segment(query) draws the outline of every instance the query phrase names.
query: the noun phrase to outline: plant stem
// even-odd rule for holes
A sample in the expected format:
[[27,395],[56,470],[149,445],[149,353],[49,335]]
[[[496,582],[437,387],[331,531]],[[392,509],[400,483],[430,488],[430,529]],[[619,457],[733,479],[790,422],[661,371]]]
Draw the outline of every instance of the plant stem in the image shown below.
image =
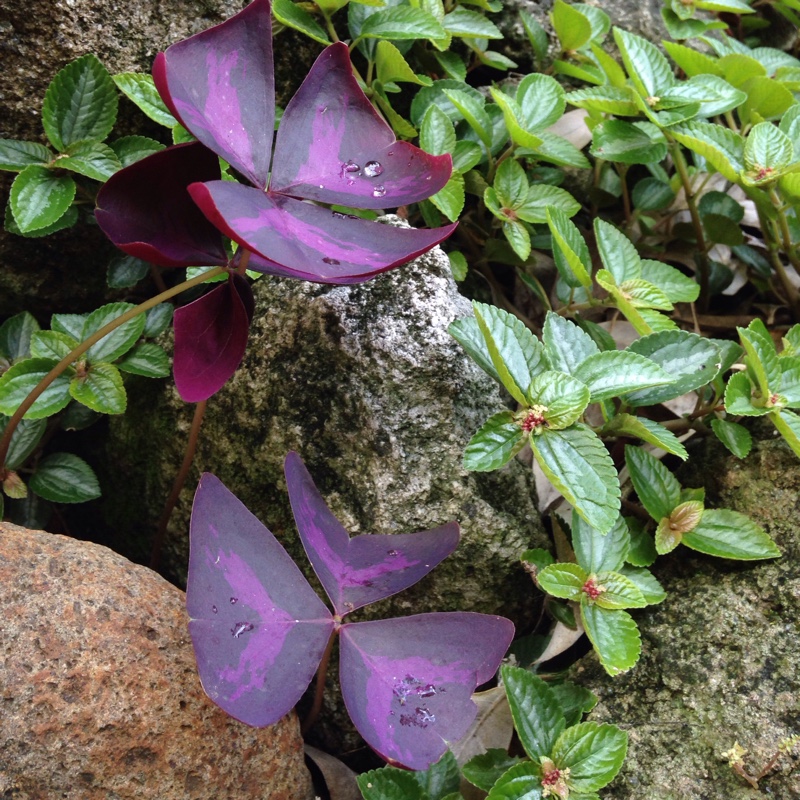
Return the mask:
[[158,571],[163,545],[166,537],[167,527],[179,496],[184,486],[195,456],[201,425],[207,406],[207,399],[196,404],[183,461],[179,471],[175,478],[171,492],[166,502],[158,527],[151,551],[150,568]]
[[211,270],[175,286],[128,311],[116,318],[93,334],[81,343],[55,366],[50,371],[29,394],[22,402],[10,419],[0,440],[0,465],[4,464],[13,434],[17,426],[29,409],[43,393],[67,368],[93,345],[126,322],[138,315],[144,313],[162,302],[210,279],[224,272],[224,267],[217,267]]
[[336,629],[331,634],[318,669],[315,687],[315,694],[312,706],[301,727],[301,732],[304,736],[315,722],[321,710],[323,702],[324,689],[328,666],[336,635]]

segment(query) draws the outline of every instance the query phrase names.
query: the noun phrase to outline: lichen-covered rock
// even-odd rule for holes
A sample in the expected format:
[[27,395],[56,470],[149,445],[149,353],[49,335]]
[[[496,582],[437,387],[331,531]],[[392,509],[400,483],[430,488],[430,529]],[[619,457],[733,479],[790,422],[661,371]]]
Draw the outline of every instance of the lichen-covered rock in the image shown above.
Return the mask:
[[183,593],[146,568],[137,566],[104,547],[39,531],[31,531],[0,522],[0,797],[18,800],[257,800],[306,800],[313,796],[294,714],[267,729],[255,730],[233,720],[207,700],[201,688],[188,635]]
[[642,660],[628,673],[611,680],[591,656],[574,669],[574,678],[601,696],[590,720],[614,722],[629,731],[629,754],[619,779],[603,795],[610,800],[746,800],[765,796],[783,800],[800,796],[798,755],[780,758],[776,769],[761,780],[761,794],[736,775],[722,756],[737,742],[747,751],[743,766],[756,775],[773,756],[781,740],[800,732],[800,541],[797,523],[797,500],[800,489],[800,463],[782,440],[758,442],[749,458],[740,463],[718,444],[707,443],[691,455],[695,462],[681,479],[684,486],[707,486],[709,502],[750,515],[775,538],[784,555],[778,560],[748,564],[703,557],[682,547],[657,563],[655,571],[669,594],[662,605],[635,614],[644,638]]
[[[529,546],[549,546],[537,512],[531,472],[518,463],[496,473],[467,473],[461,465],[464,446],[487,417],[503,407],[497,386],[476,367],[446,331],[451,320],[472,312],[469,303],[457,293],[445,255],[438,249],[404,267],[357,286],[335,287],[265,277],[254,285],[257,305],[245,361],[228,385],[209,401],[193,474],[171,526],[168,564],[181,575],[187,562],[188,514],[193,490],[202,469],[214,472],[280,539],[308,575],[311,571],[296,534],[287,499],[282,464],[288,450],[298,450],[324,496],[351,534],[413,532],[458,520],[463,537],[457,551],[417,586],[368,609],[379,616],[454,609],[506,614],[519,622],[534,612],[530,582],[519,567],[519,554]],[[132,408],[114,423],[107,453],[113,463],[103,487],[113,528],[130,531],[133,523],[150,537],[180,460],[191,413],[166,386],[159,397],[132,394]]]

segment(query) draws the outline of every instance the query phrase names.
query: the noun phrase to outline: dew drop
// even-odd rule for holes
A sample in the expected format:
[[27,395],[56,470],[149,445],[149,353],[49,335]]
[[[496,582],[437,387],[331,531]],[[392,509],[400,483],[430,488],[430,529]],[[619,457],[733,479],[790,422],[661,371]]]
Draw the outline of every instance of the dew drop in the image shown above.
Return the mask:
[[218,609],[216,605],[212,605],[212,611],[214,614],[218,613]]
[[372,196],[378,198],[385,196],[386,190],[383,185],[378,185],[373,188]]
[[428,710],[425,706],[415,709],[415,715],[422,727],[425,727],[429,723],[434,723],[436,719],[435,715]]
[[339,265],[341,262],[338,260],[329,257],[325,257],[321,260],[325,263],[331,265]]
[[230,597],[230,603],[231,605],[235,605],[238,601],[238,598],[234,597]]
[[318,185],[320,189],[323,189],[324,188],[323,184],[320,184]]
[[252,631],[254,627],[253,623],[245,622],[237,622],[232,629],[232,634],[234,638],[239,638],[243,634]]
[[370,161],[365,164],[364,170],[364,174],[368,177],[376,177],[380,175],[384,172],[384,167],[380,162],[376,161]]
[[393,549],[387,551],[387,555],[391,557],[397,557],[399,554],[397,550]]
[[419,689],[417,693],[419,697],[426,698],[431,697],[437,694],[437,688],[432,684],[427,684]]
[[[350,174],[360,174],[361,168],[358,164],[351,160],[349,160],[341,165],[341,175]],[[370,165],[368,163],[367,167]]]

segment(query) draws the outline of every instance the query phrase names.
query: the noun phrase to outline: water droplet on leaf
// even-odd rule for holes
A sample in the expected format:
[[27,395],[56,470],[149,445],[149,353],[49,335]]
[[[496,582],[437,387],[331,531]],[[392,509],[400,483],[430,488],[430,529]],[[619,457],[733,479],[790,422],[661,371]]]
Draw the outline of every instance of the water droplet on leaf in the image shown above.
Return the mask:
[[218,613],[218,609],[216,605],[212,605],[212,611],[214,614]]
[[364,174],[368,177],[376,177],[380,175],[384,172],[384,167],[380,162],[376,161],[370,161],[365,164],[364,170]]
[[230,597],[230,603],[231,605],[235,605],[238,601],[238,598],[234,597]]
[[341,262],[335,259],[329,257],[325,257],[321,260],[325,263],[331,265],[339,265]]
[[372,196],[378,198],[383,197],[386,193],[386,188],[382,185],[378,185],[373,188]]
[[391,557],[397,557],[399,554],[397,550],[391,549],[387,551],[387,555]]
[[252,631],[254,628],[254,624],[247,622],[237,622],[232,629],[232,634],[234,638],[239,638],[243,634]]

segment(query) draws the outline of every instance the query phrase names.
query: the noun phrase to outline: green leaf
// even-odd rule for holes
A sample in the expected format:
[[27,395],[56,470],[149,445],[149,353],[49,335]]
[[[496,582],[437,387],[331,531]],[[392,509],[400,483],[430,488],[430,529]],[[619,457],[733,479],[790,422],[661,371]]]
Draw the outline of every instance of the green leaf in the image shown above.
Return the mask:
[[734,456],[740,459],[745,458],[749,453],[752,447],[752,437],[749,431],[740,424],[716,418],[711,421],[711,426],[716,436]]
[[53,224],[35,230],[23,232],[17,224],[13,216],[10,203],[7,203],[5,211],[4,225],[7,232],[27,238],[39,238],[47,236],[64,229],[72,227],[78,220],[78,208],[74,205],[70,206],[64,214]]
[[513,397],[523,405],[527,404],[526,392],[533,377],[547,367],[543,362],[543,346],[521,320],[507,312],[489,305],[473,302],[475,317],[482,334],[494,368],[501,382]]
[[725,409],[728,414],[734,416],[762,416],[771,413],[772,409],[763,404],[763,398],[759,398],[759,405],[754,404],[754,388],[746,372],[739,372],[731,376],[726,387],[724,398]]
[[641,261],[643,279],[654,285],[664,293],[669,301],[673,303],[684,302],[693,302],[699,297],[699,284],[692,278],[683,274],[677,269],[663,262],[647,259]]
[[516,100],[522,112],[522,121],[527,130],[536,131],[549,127],[557,122],[564,113],[566,102],[566,94],[560,84],[552,77],[539,73],[535,73],[525,76],[517,87]]
[[489,793],[486,800],[541,800],[542,796],[540,769],[538,765],[531,762],[522,762],[511,768],[499,778]]
[[616,521],[619,511],[619,486],[616,470],[604,445],[588,427],[580,423],[563,430],[543,430],[540,435],[531,437],[531,445],[535,456],[546,477],[584,519],[603,533],[609,531]]
[[10,196],[10,206],[13,217],[21,232],[26,233],[47,227],[54,224],[67,212],[73,201],[76,191],[76,185],[71,177],[64,175],[59,176],[46,167],[34,165],[27,167],[19,173],[12,184]]
[[763,334],[751,324],[747,329],[737,327],[737,331],[746,353],[745,362],[748,368],[748,372],[755,380],[763,398],[767,398],[781,386],[781,370],[775,346],[768,333]]
[[619,87],[607,85],[603,85],[574,90],[566,95],[566,101],[572,105],[582,108],[595,113],[606,113],[621,116],[639,116],[639,110],[634,98],[633,90],[628,87]]
[[528,180],[521,165],[515,159],[506,159],[498,167],[493,184],[499,203],[514,210],[525,201],[529,187]]
[[688,454],[685,448],[674,434],[655,421],[625,413],[620,413],[611,418],[604,426],[602,430],[602,436],[618,436],[635,437],[677,456],[684,460],[688,459]]
[[605,670],[612,676],[628,670],[638,661],[641,650],[641,641],[638,628],[629,613],[621,609],[611,610],[581,602],[581,619],[585,630]]
[[[11,417],[30,393],[58,362],[51,359],[27,359],[14,365],[0,377],[0,413]],[[62,410],[69,402],[69,387],[70,375],[63,374],[54,380],[26,413],[23,419],[38,419],[50,416]]]
[[744,82],[740,88],[748,94],[747,100],[739,109],[738,114],[744,122],[752,123],[764,119],[768,120],[777,119],[792,106],[795,101],[794,96],[787,86],[780,82],[767,77],[755,76]]
[[96,412],[106,414],[123,414],[127,405],[127,398],[121,375],[114,365],[107,363],[98,363],[90,366],[84,376],[74,376],[71,381],[69,391],[71,396],[76,400]]
[[137,73],[122,73],[113,76],[113,81],[122,93],[126,95],[131,101],[151,119],[160,125],[170,128],[177,126],[178,122],[169,111],[160,96],[150,75]]
[[484,15],[457,5],[454,10],[446,13],[442,22],[442,27],[450,34],[459,38],[472,39],[476,38],[491,39],[502,39],[503,35],[494,23],[488,20]]
[[153,343],[145,342],[137,345],[120,359],[116,364],[117,368],[122,371],[146,377],[156,378],[167,377],[170,373],[170,361],[165,351],[159,346]]
[[110,288],[128,288],[134,286],[147,276],[150,268],[146,261],[128,255],[119,255],[109,263],[107,275],[107,283]]
[[528,230],[521,222],[508,220],[503,222],[502,227],[504,235],[514,251],[521,261],[526,261],[530,255],[531,251],[531,245],[530,234]]
[[692,47],[669,41],[662,42],[664,48],[676,64],[690,77],[701,74],[707,74],[718,75],[723,74],[718,61]]
[[76,503],[85,502],[100,497],[101,493],[97,477],[89,465],[79,457],[66,453],[57,453],[46,457],[40,461],[35,472],[30,478],[29,488],[38,495],[52,502],[63,503]]
[[666,209],[675,199],[675,193],[669,184],[653,177],[647,177],[637,182],[631,193],[631,199],[635,208],[639,211],[650,211]]
[[595,218],[594,227],[598,250],[602,261],[605,267],[619,284],[625,281],[640,278],[642,269],[639,255],[631,241],[615,227],[599,218]]
[[598,699],[590,690],[568,681],[561,683],[550,685],[551,690],[559,701],[566,719],[567,727],[571,727],[580,721],[583,714],[588,713],[597,705]]
[[662,98],[662,103],[666,98],[701,103],[696,116],[707,118],[728,112],[744,103],[747,98],[745,93],[735,88],[727,81],[715,75],[704,74],[693,77],[689,80],[679,84],[676,89],[670,92]]
[[165,302],[157,305],[149,309],[145,315],[145,326],[141,336],[147,338],[154,338],[166,331],[172,321],[174,309],[171,303]]
[[631,544],[627,558],[628,563],[638,567],[644,567],[649,566],[655,562],[658,554],[656,550],[654,540],[652,535],[648,533],[642,521],[636,518],[627,518],[627,522],[631,537]]
[[512,412],[504,411],[490,417],[472,438],[466,448],[463,463],[465,469],[472,471],[491,471],[502,467],[524,446],[526,439],[525,435],[519,424],[514,421]]
[[546,57],[549,44],[547,33],[538,21],[528,11],[520,10],[520,18],[527,36],[535,55],[537,61],[542,62]]
[[593,142],[590,151],[593,156],[609,161],[627,164],[644,164],[663,161],[667,152],[667,144],[662,141],[654,141],[646,132],[636,125],[625,121],[612,119],[606,120],[595,127],[593,131]]
[[581,285],[590,290],[592,286],[591,274],[592,270],[590,253],[584,239],[578,229],[563,210],[556,208],[551,208],[546,211],[548,226],[552,234],[555,260],[556,265],[565,281],[572,286]]
[[83,430],[89,427],[100,419],[100,415],[79,403],[74,401],[69,404],[60,418],[60,426],[62,430],[69,431]]
[[275,18],[284,25],[299,31],[313,40],[325,45],[331,44],[325,31],[313,17],[301,6],[289,0],[272,0],[272,12]]
[[517,216],[522,220],[529,223],[546,223],[548,210],[557,209],[563,212],[569,217],[575,215],[580,209],[580,203],[567,191],[558,187],[541,184],[535,184],[530,186],[524,203],[514,209]]
[[579,11],[561,0],[555,0],[550,16],[553,27],[559,39],[562,51],[573,51],[579,49],[588,43],[592,35],[592,28],[589,19]]
[[625,608],[638,608],[645,607],[647,603],[638,587],[631,581],[619,573],[611,571],[598,573],[595,577],[598,588],[602,587],[602,592],[593,600],[589,600],[602,608],[611,610]]
[[364,800],[427,800],[424,791],[411,772],[388,766],[381,769],[372,770],[357,776],[356,780]]
[[522,147],[534,148],[543,142],[541,138],[528,130],[523,121],[523,112],[517,101],[495,88],[489,87],[492,97],[503,113],[504,121],[510,137],[515,144]]
[[618,28],[614,28],[613,34],[621,53],[624,65],[634,85],[643,98],[658,96],[674,85],[675,81],[670,65],[665,57],[655,45],[641,37]]
[[690,150],[706,159],[710,165],[731,182],[738,182],[740,173],[744,170],[744,140],[742,136],[721,125],[700,121],[694,121],[670,127],[670,135]]
[[465,202],[465,188],[464,177],[459,173],[453,172],[446,185],[438,192],[429,198],[432,203],[453,223],[457,220],[463,209]]
[[742,177],[748,185],[759,185],[776,179],[786,167],[792,163],[794,156],[794,149],[791,139],[777,127],[768,122],[762,122],[752,128],[745,142],[743,156],[746,170]]
[[619,569],[619,573],[635,584],[641,593],[647,605],[658,604],[662,602],[667,596],[662,586],[649,570],[632,566],[626,565]]
[[664,293],[657,287],[643,279],[629,279],[620,283],[619,292],[625,299],[627,303],[638,309],[644,310],[649,309],[672,310],[673,306]]
[[591,403],[620,396],[637,390],[671,383],[672,376],[650,359],[628,351],[607,351],[597,353],[584,361],[575,371],[575,377],[587,385],[591,394]]
[[625,458],[632,483],[641,503],[656,522],[668,517],[681,502],[681,488],[676,478],[663,463],[641,447],[625,445]]
[[80,344],[74,339],[66,334],[54,331],[36,331],[31,338],[31,356],[38,358],[52,359],[56,361],[60,361],[68,355]]
[[800,456],[800,416],[789,411],[784,410],[777,413],[773,411],[770,415],[770,419],[773,423],[784,439],[796,455]]
[[645,356],[658,364],[673,378],[673,382],[665,386],[648,389],[629,395],[626,399],[631,406],[653,405],[682,395],[707,384],[715,378],[719,371],[721,363],[721,354],[718,346],[706,338],[684,331],[670,330],[651,334],[633,342],[626,350]]
[[13,171],[20,171],[31,165],[38,165],[43,166],[47,164],[53,159],[54,155],[47,147],[38,143],[0,138],[0,170]]
[[626,756],[628,740],[628,735],[615,725],[584,722],[573,726],[562,733],[553,749],[552,758],[558,767],[569,769],[569,783],[572,790],[577,793],[584,793],[596,791],[610,783],[620,770]]
[[453,152],[456,145],[456,136],[452,122],[442,110],[436,105],[431,105],[426,111],[421,123],[419,137],[421,148],[432,155],[440,155]]
[[500,377],[495,369],[485,340],[475,317],[466,317],[453,321],[448,328],[448,333],[455,338],[473,360],[477,363],[479,367],[497,382],[501,383]]
[[550,552],[541,548],[533,548],[523,552],[519,559],[525,564],[532,565],[538,572],[554,563],[554,558]]
[[537,576],[537,582],[542,590],[555,597],[570,600],[578,600],[581,596],[583,587],[588,577],[587,573],[579,564],[567,563],[555,563],[540,570]]
[[584,383],[565,373],[554,371],[545,371],[534,377],[528,390],[528,398],[531,405],[540,407],[539,411],[544,415],[545,427],[533,430],[534,436],[544,429],[559,430],[567,428],[579,419],[589,402],[589,391]]
[[409,65],[397,47],[388,41],[382,40],[377,43],[376,50],[376,61],[378,80],[384,84],[392,82],[404,82],[424,86],[430,86],[433,81],[425,76],[418,76]]
[[493,786],[500,777],[512,767],[520,763],[520,758],[513,756],[509,756],[506,750],[493,748],[470,759],[462,768],[463,777],[471,783],[486,792],[490,791]]
[[67,334],[78,341],[82,341],[83,337],[83,331],[88,314],[53,314],[51,320],[51,326],[52,330]]
[[164,145],[157,141],[148,137],[142,136],[126,136],[118,139],[111,143],[110,146],[123,168],[134,163],[148,156],[165,149]]
[[[576,146],[562,137],[544,130],[537,132],[537,137],[541,139],[541,143],[531,150],[532,155],[539,161],[543,161],[560,166],[568,166],[580,169],[588,169],[591,165],[588,160]],[[527,151],[521,147],[517,155],[527,155]]]
[[466,258],[461,252],[454,251],[447,254],[454,280],[457,282],[461,282],[467,277],[468,269],[468,264]]
[[440,52],[434,51],[433,55],[448,77],[460,81],[466,80],[467,70],[462,58],[457,54],[452,52]]
[[115,152],[111,147],[100,142],[78,142],[69,147],[65,155],[58,156],[55,163],[60,168],[64,168],[98,181],[104,182],[116,172],[121,169],[122,165]]
[[0,358],[13,362],[23,358],[27,358],[30,354],[30,347],[33,334],[40,329],[38,322],[29,312],[23,311],[5,320],[0,327]]
[[[13,433],[6,457],[4,466],[9,470],[18,470],[35,449],[41,440],[46,430],[47,424],[44,419],[33,420],[23,419],[19,423]],[[4,415],[0,415],[0,436],[4,433],[10,418]]]
[[[90,363],[99,362],[110,362],[115,360],[132,348],[143,332],[145,323],[144,314],[139,314],[121,325],[90,347],[86,354],[86,358]],[[90,314],[86,320],[82,333],[82,341],[97,331],[136,306],[129,303],[112,303],[102,306]]]
[[371,15],[364,20],[359,36],[365,38],[381,38],[395,40],[433,39],[443,39],[447,33],[433,15],[421,9],[408,6],[395,6],[385,8]]
[[588,573],[616,571],[621,568],[626,558],[630,543],[630,535],[626,523],[620,516],[608,533],[602,534],[575,514],[572,520],[572,542],[578,564]]
[[452,155],[454,171],[465,173],[469,171],[479,163],[482,157],[482,151],[480,147],[477,143],[466,140],[459,140],[456,145]]
[[459,791],[460,775],[459,766],[452,752],[448,749],[439,761],[432,765],[426,770],[413,773],[425,796],[431,800],[442,800],[448,795]]
[[691,531],[683,536],[682,541],[687,547],[706,554],[738,560],[756,560],[779,557],[781,553],[775,543],[762,528],[745,515],[728,509],[704,510],[699,524]]
[[484,107],[484,101],[482,97],[478,98],[463,91],[452,89],[444,89],[443,93],[457,109],[487,148],[492,146],[492,125]]
[[71,144],[85,140],[102,141],[110,133],[116,119],[118,99],[113,80],[105,68],[93,54],[87,54],[74,61],[58,72],[46,91],[42,111],[42,122],[46,135],[55,148],[63,152]]
[[565,727],[566,722],[558,700],[543,680],[524,669],[503,664],[501,671],[501,676],[508,700],[517,733],[524,750],[532,760],[538,761],[539,757],[549,755],[554,744]]
[[573,375],[581,363],[591,356],[598,354],[600,350],[590,336],[574,323],[553,312],[547,312],[542,335],[542,339],[546,356],[549,363],[554,370]]

